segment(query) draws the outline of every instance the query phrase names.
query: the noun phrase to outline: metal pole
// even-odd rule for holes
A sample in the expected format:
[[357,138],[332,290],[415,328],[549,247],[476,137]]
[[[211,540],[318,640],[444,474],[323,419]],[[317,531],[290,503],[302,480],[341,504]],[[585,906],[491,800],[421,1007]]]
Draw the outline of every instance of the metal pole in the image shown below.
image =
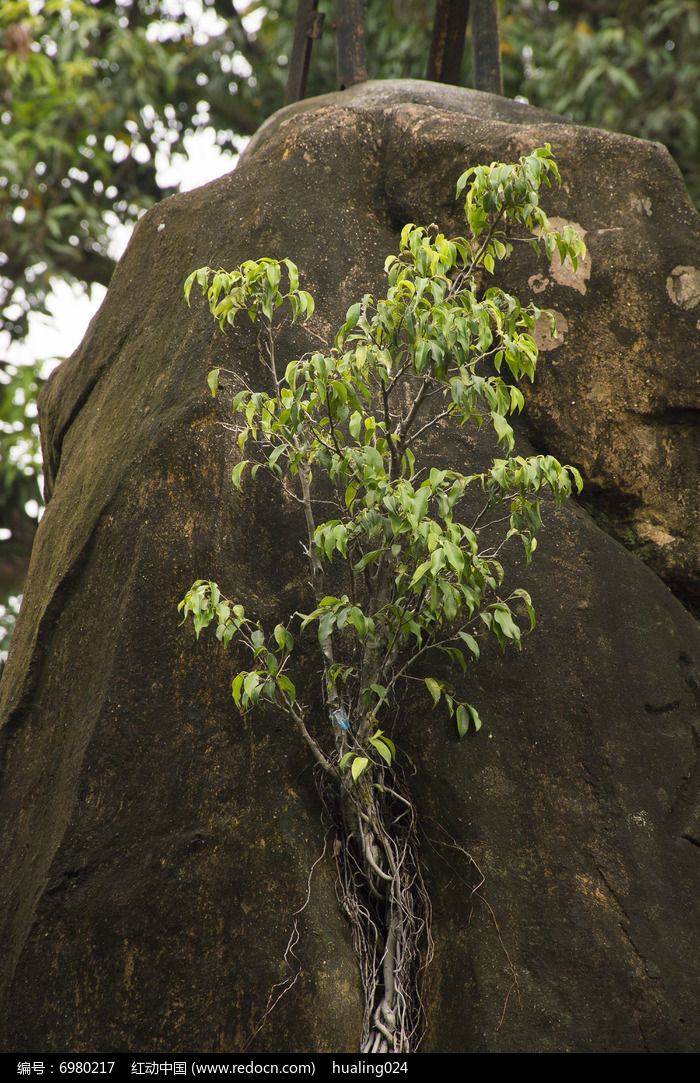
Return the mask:
[[503,95],[503,86],[501,66],[499,11],[499,0],[473,0],[471,21],[472,31],[472,50],[473,84],[475,89]]
[[289,62],[289,68],[284,101],[285,105],[301,100],[305,97],[308,72],[313,40],[320,38],[322,33],[324,14],[317,11],[318,0],[299,0],[292,47]]
[[336,53],[337,61],[337,84],[339,90],[367,80],[365,29],[365,0],[335,0]]
[[470,0],[437,0],[426,78],[433,81],[457,85],[461,84],[461,68],[464,51],[466,30],[470,7]]

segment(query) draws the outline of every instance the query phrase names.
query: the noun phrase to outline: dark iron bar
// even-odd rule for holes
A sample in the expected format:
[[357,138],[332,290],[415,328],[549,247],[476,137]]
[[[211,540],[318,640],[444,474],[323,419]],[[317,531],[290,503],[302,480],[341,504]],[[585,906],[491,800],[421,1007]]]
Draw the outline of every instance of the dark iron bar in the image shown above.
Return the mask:
[[299,0],[292,47],[289,62],[289,68],[284,101],[285,105],[301,100],[305,97],[309,66],[313,41],[321,37],[325,14],[317,12],[318,0]]
[[[500,47],[499,0],[436,0],[435,15],[426,75],[428,80],[461,86],[461,73],[468,20],[471,15],[473,85],[475,89],[501,95],[503,91]],[[337,89],[342,90],[367,80],[365,19],[365,0],[334,0],[334,27],[336,34]],[[303,99],[305,95],[313,40],[321,38],[324,14],[318,11],[318,0],[298,0],[297,13],[285,95],[285,105]]]
[[472,0],[471,24],[472,28],[472,51],[473,85],[475,89],[501,95],[503,90],[500,44],[499,0]]
[[461,68],[464,52],[466,31],[470,8],[470,0],[437,0],[426,78],[432,81],[457,85],[461,84]]
[[337,72],[337,88],[341,90],[367,80],[365,28],[365,0],[335,0],[335,13]]

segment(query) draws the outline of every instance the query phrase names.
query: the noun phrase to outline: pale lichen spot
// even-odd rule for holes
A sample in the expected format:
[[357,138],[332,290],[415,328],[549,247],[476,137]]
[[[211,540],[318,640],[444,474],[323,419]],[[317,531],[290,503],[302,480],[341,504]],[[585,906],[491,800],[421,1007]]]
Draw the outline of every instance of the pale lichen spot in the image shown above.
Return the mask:
[[643,542],[651,542],[660,548],[666,546],[670,545],[676,542],[676,537],[660,526],[651,522],[639,520],[636,525],[638,537]]
[[633,198],[631,203],[633,211],[640,215],[644,215],[648,217],[652,216],[652,205],[651,200],[648,196],[644,198]]
[[700,270],[692,266],[677,265],[667,278],[666,283],[667,293],[672,303],[685,310],[690,310],[700,305]]
[[552,310],[555,322],[555,334],[553,334],[549,315],[545,313],[541,314],[536,321],[533,336],[539,351],[548,351],[556,349],[563,344],[568,328],[567,320],[562,313]]
[[[575,289],[585,296],[587,289],[586,282],[590,279],[591,271],[591,259],[589,250],[583,260],[579,260],[575,269],[569,256],[562,262],[558,251],[554,251],[550,265],[550,273],[555,282],[560,285]],[[557,232],[562,233],[565,227],[570,226],[584,241],[587,232],[579,223],[556,217],[549,218],[550,224]]]
[[649,818],[648,814],[645,810],[641,810],[634,813],[629,813],[626,818],[628,827],[646,830],[650,830]]
[[534,294],[542,292],[551,284],[549,279],[545,276],[541,274],[534,274],[528,280],[528,285]]

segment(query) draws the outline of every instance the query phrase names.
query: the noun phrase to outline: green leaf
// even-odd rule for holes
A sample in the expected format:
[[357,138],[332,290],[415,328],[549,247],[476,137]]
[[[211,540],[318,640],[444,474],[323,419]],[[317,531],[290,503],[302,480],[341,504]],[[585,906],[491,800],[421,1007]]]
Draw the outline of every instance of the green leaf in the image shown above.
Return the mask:
[[434,490],[441,485],[447,476],[447,471],[443,470],[439,470],[436,468],[431,468],[429,477],[430,487]]
[[505,418],[497,412],[491,411],[491,417],[498,439],[499,444],[503,440],[508,450],[512,449],[514,443],[513,430]]
[[520,629],[513,619],[511,612],[507,605],[499,603],[490,607],[493,615],[493,629],[503,647],[507,639],[513,642],[520,647],[521,635]]
[[213,368],[209,373],[207,377],[207,381],[212,393],[212,397],[215,397],[218,386],[220,368]]
[[232,695],[236,704],[240,708],[241,706],[241,698],[243,682],[246,674],[242,672],[237,674],[232,683]]
[[464,570],[465,562],[464,554],[460,548],[447,538],[444,543],[444,549],[448,560],[451,566],[460,579]]
[[378,710],[380,705],[384,702],[386,702],[387,690],[383,685],[376,683],[372,683],[370,686],[371,690],[378,696],[378,702],[374,710]]
[[275,640],[280,648],[290,652],[294,645],[294,641],[292,636],[288,629],[282,624],[280,623],[275,626],[273,633]]
[[393,758],[396,758],[396,747],[393,741],[382,732],[384,731],[377,731],[376,736],[381,737],[382,742],[384,742],[389,749]]
[[266,277],[271,286],[275,289],[279,284],[281,277],[281,270],[280,266],[275,260],[267,264],[265,268]]
[[357,782],[359,778],[370,762],[366,757],[356,756],[352,763],[351,772],[353,780]]
[[361,414],[358,410],[350,416],[348,427],[351,435],[356,442],[359,438],[363,419]]
[[307,320],[312,318],[315,307],[315,303],[311,294],[306,291],[299,291],[299,296],[302,301]]
[[295,292],[298,288],[298,270],[296,265],[289,259],[285,258],[283,261],[287,269],[289,280],[290,292]]
[[416,521],[419,521],[425,517],[428,507],[431,494],[430,489],[428,485],[424,485],[415,493],[415,497],[413,501],[412,514]]
[[365,638],[367,631],[367,623],[365,615],[359,607],[352,607],[349,614],[349,619],[356,631],[358,637],[361,641]]
[[384,549],[377,549],[365,553],[361,559],[354,565],[354,570],[357,574],[370,564],[376,562],[384,551]]
[[478,732],[482,725],[481,720],[475,708],[468,704],[460,704],[457,709],[456,714],[456,718],[458,733],[460,737],[464,737],[468,731],[470,722],[473,723],[476,732]]
[[413,576],[409,585],[411,588],[422,580],[430,569],[431,567],[431,560],[429,559],[421,563],[415,570]]
[[248,460],[241,460],[234,468],[232,472],[232,482],[235,488],[242,490],[242,475],[245,468],[248,464]]
[[243,683],[243,701],[247,701],[253,704],[257,702],[259,698],[261,681],[258,673],[254,671],[246,673]]
[[441,685],[433,678],[425,678],[424,682],[433,699],[435,707],[439,703],[442,693]]
[[197,276],[197,271],[193,271],[187,278],[184,284],[184,293],[187,304],[190,305],[190,294],[192,286]]
[[369,742],[381,756],[389,766],[391,766],[392,760],[392,753],[386,742],[382,739],[382,731],[378,730],[374,735],[368,738]]
[[331,635],[336,622],[336,613],[333,611],[326,611],[321,618],[319,622],[318,635],[319,643],[323,644]]
[[521,588],[518,588],[513,591],[513,596],[520,598],[525,605],[530,621],[531,630],[534,629],[536,621],[535,617],[535,613],[531,598],[528,592]]
[[277,684],[282,691],[287,694],[292,703],[296,701],[296,691],[295,686],[289,678],[284,674],[279,674],[278,672],[276,679]]
[[469,634],[461,631],[457,634],[467,646],[477,660],[480,654],[480,649],[475,638]]
[[370,469],[374,472],[380,474],[384,473],[384,463],[381,455],[377,449],[370,445],[365,448],[363,454],[364,459]]

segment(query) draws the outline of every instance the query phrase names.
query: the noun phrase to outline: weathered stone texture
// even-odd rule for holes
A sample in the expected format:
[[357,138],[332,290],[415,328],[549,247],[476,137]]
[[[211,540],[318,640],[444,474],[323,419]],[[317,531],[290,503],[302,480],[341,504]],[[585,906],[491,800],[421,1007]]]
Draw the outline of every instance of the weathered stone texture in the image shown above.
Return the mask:
[[[382,290],[382,265],[405,220],[461,228],[453,187],[465,166],[514,157],[550,141],[566,184],[544,197],[548,212],[583,229],[591,259],[578,275],[542,264],[525,245],[505,273],[507,287],[558,311],[565,333],[544,352],[520,440],[581,466],[597,521],[642,548],[648,568],[574,505],[549,516],[536,559],[526,572],[516,553],[508,566],[535,598],[539,624],[519,656],[488,647],[469,675],[469,696],[488,722],[479,735],[460,742],[424,701],[411,702],[394,736],[419,769],[411,785],[426,829],[425,860],[435,911],[435,956],[427,985],[427,1051],[697,1051],[700,943],[695,917],[700,883],[696,737],[700,644],[696,623],[659,576],[685,600],[697,598],[697,498],[698,220],[670,158],[660,146],[584,128],[489,95],[420,83],[370,84],[286,109],[263,127],[234,173],[200,190],[168,200],[143,218],[81,348],[52,377],[41,404],[50,501],[36,540],[25,602],[2,686],[1,760],[3,1049],[15,1052],[192,1052],[355,1051],[361,1015],[360,986],[349,936],[335,901],[332,859],[318,864],[300,926],[300,980],[253,1039],[271,987],[284,976],[283,951],[324,839],[307,752],[275,715],[239,720],[228,691],[237,658],[178,626],[176,603],[196,577],[210,577],[267,619],[308,603],[295,514],[262,479],[239,495],[230,486],[232,450],[224,400],[211,401],[204,376],[216,363],[262,380],[251,325],[221,334],[201,301],[183,304],[182,282],[191,269],[267,255],[294,258],[317,302],[316,334],[329,335],[357,294]],[[473,467],[494,451],[484,435],[456,438],[433,449],[437,461]],[[316,343],[309,331],[288,328],[281,349],[291,358]],[[479,896],[475,869],[455,847],[467,850],[487,879]],[[506,948],[519,979],[499,1026],[511,985]]]

